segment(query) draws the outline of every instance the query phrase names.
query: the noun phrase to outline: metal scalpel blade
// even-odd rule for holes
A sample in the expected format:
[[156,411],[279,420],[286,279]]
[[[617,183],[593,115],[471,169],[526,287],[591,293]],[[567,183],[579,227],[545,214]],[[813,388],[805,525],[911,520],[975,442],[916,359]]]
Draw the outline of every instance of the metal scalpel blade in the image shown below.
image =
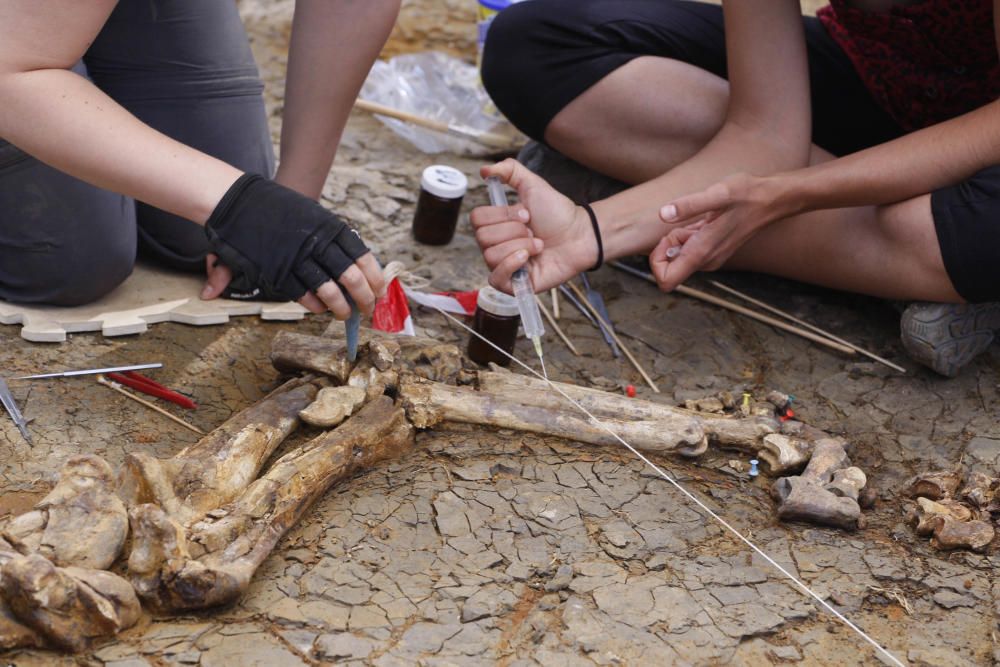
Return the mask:
[[345,333],[347,349],[347,359],[352,363],[356,361],[360,328],[360,312],[356,305],[351,300],[352,313],[345,323]]
[[27,423],[19,409],[13,397],[5,380],[0,377],[0,400],[17,427],[23,437],[29,445],[33,446],[32,440],[30,434],[27,429]]

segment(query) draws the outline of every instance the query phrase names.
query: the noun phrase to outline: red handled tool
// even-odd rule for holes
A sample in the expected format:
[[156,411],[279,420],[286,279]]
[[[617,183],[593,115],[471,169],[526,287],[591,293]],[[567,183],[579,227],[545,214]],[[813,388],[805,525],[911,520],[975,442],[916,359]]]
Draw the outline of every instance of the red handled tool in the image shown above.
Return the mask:
[[193,409],[197,408],[197,404],[189,398],[156,382],[151,379],[133,371],[128,371],[121,373],[113,372],[105,374],[108,378],[143,393],[172,402],[184,408]]

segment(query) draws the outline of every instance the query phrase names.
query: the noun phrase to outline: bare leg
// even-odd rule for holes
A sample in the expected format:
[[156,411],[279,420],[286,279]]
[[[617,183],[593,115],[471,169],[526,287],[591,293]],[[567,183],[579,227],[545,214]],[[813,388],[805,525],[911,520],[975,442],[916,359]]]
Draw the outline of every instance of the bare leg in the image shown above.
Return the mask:
[[[642,183],[662,175],[699,151],[721,129],[728,100],[728,83],[718,76],[679,61],[655,57],[641,57],[627,63],[587,90],[557,114],[546,130],[546,141],[576,161],[609,176],[631,183]],[[768,273],[833,288],[896,299],[954,302],[961,301],[946,273],[931,216],[928,194],[903,203],[886,206],[817,211],[774,223],[753,237],[724,268]],[[757,159],[734,152],[691,163],[700,174],[684,168],[662,176],[657,185],[663,202],[714,182],[740,169],[756,171],[748,160]],[[814,145],[809,160],[814,164],[834,158]]]

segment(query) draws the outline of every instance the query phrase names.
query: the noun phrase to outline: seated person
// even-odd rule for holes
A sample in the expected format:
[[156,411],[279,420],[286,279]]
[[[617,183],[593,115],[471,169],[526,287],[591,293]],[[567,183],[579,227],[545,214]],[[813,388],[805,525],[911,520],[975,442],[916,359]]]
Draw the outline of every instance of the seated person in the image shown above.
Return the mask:
[[[534,170],[557,180],[565,176],[558,153],[602,175],[621,193],[571,191],[572,201],[513,159],[484,170],[484,175],[497,175],[519,191],[522,204],[507,211],[485,206],[472,217],[494,285],[505,288],[512,272],[531,256],[534,287],[542,291],[610,258],[645,252],[661,289],[670,291],[696,271],[725,269],[755,271],[888,299],[914,301],[902,316],[902,342],[913,358],[950,377],[989,346],[1000,323],[1000,145],[1000,63],[997,51],[997,21],[991,0],[835,0],[815,17],[802,17],[797,0],[741,0],[720,5],[676,0],[533,0],[506,8],[490,26],[484,54],[482,78],[497,107],[540,145],[531,150]],[[588,210],[575,204],[597,199]]]

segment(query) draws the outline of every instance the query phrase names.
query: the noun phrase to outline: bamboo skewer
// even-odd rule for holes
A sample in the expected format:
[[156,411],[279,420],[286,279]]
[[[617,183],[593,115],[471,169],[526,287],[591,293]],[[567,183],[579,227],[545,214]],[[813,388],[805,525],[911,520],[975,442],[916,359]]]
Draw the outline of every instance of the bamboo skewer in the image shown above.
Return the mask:
[[558,295],[558,289],[554,287],[550,289],[550,296],[552,303],[552,314],[556,320],[560,319],[560,305]]
[[511,151],[521,148],[521,143],[514,138],[491,132],[477,130],[472,128],[440,121],[359,98],[355,102],[354,107],[362,110],[396,119],[426,128],[472,140],[493,148]]
[[540,298],[536,294],[536,300],[541,311],[553,329],[570,350],[575,356],[580,356],[580,353],[570,340],[562,330],[552,315],[542,302]]
[[767,303],[754,298],[740,291],[714,280],[709,282],[714,286],[738,297],[752,304],[783,317],[810,330],[823,335],[836,342],[847,346],[859,353],[902,373],[907,373],[905,368],[849,342],[821,328],[809,323]]
[[579,288],[568,280],[566,284],[577,297],[580,301],[590,312],[598,322],[602,324],[615,341],[619,347],[646,382],[655,393],[660,393],[659,388],[634,356],[624,345],[610,325],[601,316],[587,299]]
[[98,375],[97,380],[99,383],[112,389],[131,399],[140,403],[163,415],[194,432],[200,435],[205,435],[205,433],[196,427],[167,411],[152,403],[141,398],[122,388],[118,383],[108,380],[102,375]]
[[[727,309],[828,347],[848,355],[855,355],[854,349],[825,337],[816,335],[811,332],[801,328],[793,326],[775,318],[762,314],[708,293],[679,284],[676,289],[677,292]],[[613,260],[610,264],[614,267],[655,284],[656,282],[654,277],[642,271]]]

